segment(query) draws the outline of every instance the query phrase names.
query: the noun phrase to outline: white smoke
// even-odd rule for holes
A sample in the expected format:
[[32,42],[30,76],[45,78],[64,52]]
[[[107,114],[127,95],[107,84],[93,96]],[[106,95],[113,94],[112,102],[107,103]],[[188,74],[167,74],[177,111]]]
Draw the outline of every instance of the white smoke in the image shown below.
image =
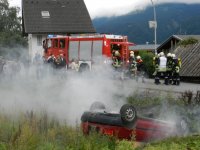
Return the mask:
[[[54,69],[53,73],[49,72],[49,66],[45,65],[40,68],[41,75],[37,78],[37,66],[32,65],[27,68],[21,65],[22,70],[11,77],[5,74],[1,74],[0,87],[0,91],[1,101],[0,106],[1,112],[6,113],[17,114],[17,113],[30,111],[37,112],[45,111],[51,116],[55,116],[61,121],[67,121],[67,123],[73,125],[80,121],[81,116],[84,111],[89,110],[90,105],[94,102],[97,101],[103,102],[106,106],[118,111],[121,106],[125,103],[126,98],[134,89],[130,88],[128,89],[125,87],[120,79],[120,74],[118,74],[116,78],[116,72],[107,64],[105,68],[105,65],[95,66],[97,68],[92,70],[94,71],[81,73],[77,72],[72,72],[66,69],[64,73]],[[134,87],[136,83],[134,81],[132,87]]]

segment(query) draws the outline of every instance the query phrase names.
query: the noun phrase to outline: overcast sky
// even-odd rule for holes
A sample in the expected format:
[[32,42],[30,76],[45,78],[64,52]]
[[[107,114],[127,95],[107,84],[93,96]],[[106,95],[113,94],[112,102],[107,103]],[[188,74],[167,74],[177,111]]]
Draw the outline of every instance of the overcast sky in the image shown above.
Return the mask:
[[[90,14],[91,18],[106,16],[106,17],[122,15],[134,10],[141,9],[148,5],[151,5],[151,0],[84,0]],[[183,2],[188,4],[195,3],[200,3],[200,0],[154,0],[152,1],[156,4],[167,2]],[[21,6],[21,0],[8,0],[11,6]]]

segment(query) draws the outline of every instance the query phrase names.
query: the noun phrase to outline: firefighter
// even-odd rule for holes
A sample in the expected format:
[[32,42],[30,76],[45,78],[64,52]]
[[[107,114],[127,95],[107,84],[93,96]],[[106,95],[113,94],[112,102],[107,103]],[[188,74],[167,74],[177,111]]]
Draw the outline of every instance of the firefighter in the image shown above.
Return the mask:
[[64,79],[65,78],[66,68],[66,61],[63,54],[60,54],[57,59],[56,64],[57,62],[57,68],[60,69],[58,72],[59,73],[61,78]]
[[132,51],[130,51],[129,58],[129,63],[133,63],[131,62],[135,61],[135,59],[134,52]]
[[142,79],[143,84],[145,81],[144,82],[144,77],[145,69],[143,61],[141,57],[141,56],[138,55],[136,58],[137,66],[137,75],[138,75],[136,79],[138,82],[138,80],[139,75]]
[[166,79],[166,67],[167,59],[164,54],[164,52],[160,52],[162,53],[159,53],[158,66],[158,70],[155,77],[155,84],[160,84],[160,80],[161,76],[164,76],[166,81],[167,77]]
[[134,52],[132,53],[130,53],[129,62],[129,73],[131,78],[136,78],[137,74],[137,63],[134,56]]
[[119,52],[120,51],[115,51],[113,59],[113,63],[112,64],[113,66],[116,70],[120,70],[122,66],[122,61],[121,56]]
[[57,68],[66,68],[66,61],[63,54],[58,55],[58,58],[56,60],[56,64]]
[[175,54],[172,54],[173,64],[172,68],[173,80],[173,85],[180,85],[180,75],[179,74],[181,66],[181,59],[179,58],[177,58]]
[[173,62],[172,55],[173,54],[169,53],[168,52],[167,57],[166,72],[166,79],[165,83],[166,85],[171,84],[172,84],[172,72]]
[[48,67],[48,71],[50,74],[54,73],[54,70],[52,69],[56,68],[56,62],[55,64],[56,58],[53,54],[50,54],[49,58],[48,56],[46,63],[47,61]]
[[51,55],[47,58],[47,63],[48,63],[52,64],[55,60],[56,59],[54,55],[53,54],[49,54]]

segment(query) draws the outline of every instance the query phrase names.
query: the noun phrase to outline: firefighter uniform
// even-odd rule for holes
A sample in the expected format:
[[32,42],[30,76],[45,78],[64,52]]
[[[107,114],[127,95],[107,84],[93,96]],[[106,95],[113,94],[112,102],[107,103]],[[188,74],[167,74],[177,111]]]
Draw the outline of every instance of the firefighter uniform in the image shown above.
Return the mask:
[[173,78],[173,85],[180,85],[180,75],[179,74],[181,66],[181,59],[176,57],[175,54],[172,54],[173,62],[172,70]]
[[66,61],[63,55],[64,54],[60,54],[56,60],[56,68],[66,68]]
[[129,70],[130,78],[136,78],[137,74],[137,63],[134,56],[134,53],[130,53],[129,62]]
[[158,70],[155,76],[155,84],[160,84],[160,80],[161,76],[164,76],[165,78],[165,82],[167,80],[166,71],[167,58],[165,56],[163,52],[162,52],[158,55],[160,56],[158,60]]
[[136,58],[137,66],[137,76],[136,80],[138,81],[138,80],[139,75],[142,79],[143,84],[145,82],[144,79],[145,69],[143,61],[141,58],[141,56],[137,56]]
[[122,61],[120,53],[117,51],[115,51],[113,58],[113,64],[112,62],[113,67],[117,70],[120,70],[122,66]]
[[172,84],[172,72],[173,62],[172,55],[173,54],[169,53],[167,55],[167,63],[166,68],[167,66],[166,71],[166,77],[165,84],[168,85],[168,84]]

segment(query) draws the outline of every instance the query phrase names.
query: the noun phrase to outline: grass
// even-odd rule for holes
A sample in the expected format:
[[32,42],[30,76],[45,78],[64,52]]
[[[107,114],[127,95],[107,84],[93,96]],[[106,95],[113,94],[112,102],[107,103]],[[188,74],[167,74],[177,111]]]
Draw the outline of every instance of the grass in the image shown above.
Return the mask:
[[32,111],[31,113],[21,114],[17,121],[10,120],[8,116],[0,114],[0,150],[120,150],[124,148],[130,150],[134,149],[133,145],[134,141],[125,141],[127,140],[120,141],[112,137],[101,135],[93,131],[90,135],[83,135],[81,129],[78,124],[76,127],[71,127],[65,123],[61,123],[54,118],[49,118],[48,114],[39,115],[35,115]]
[[142,147],[138,148],[138,150],[199,150],[200,146],[200,136],[196,135],[198,136],[179,137],[175,137],[163,140],[163,141],[147,144]]
[[49,118],[46,114],[40,115],[36,115],[32,113],[28,114],[22,114],[18,121],[12,121],[8,116],[4,115],[0,115],[0,150],[198,150],[200,146],[200,136],[176,137],[166,139],[162,141],[150,143],[146,143],[139,147],[135,147],[135,141],[133,140],[129,141],[125,140],[119,140],[113,137],[104,136],[97,133],[93,132],[89,135],[83,135],[79,126],[71,127],[64,123],[59,122],[53,118]]
[[[49,116],[45,111],[42,113],[35,113],[32,111],[23,113],[14,118],[4,113],[0,113],[0,150],[144,150],[194,150],[199,149],[200,145],[200,136],[176,137],[166,139],[162,141],[151,143],[146,143],[139,147],[135,148],[136,142],[133,140],[129,141],[125,140],[119,140],[114,137],[110,137],[93,132],[88,135],[83,135],[79,123],[74,127],[69,126],[67,123],[58,121],[57,119]],[[138,93],[134,93],[133,95],[127,98],[127,102],[132,104],[140,108],[145,107],[162,106],[164,101],[164,105],[166,105],[168,110],[174,105],[182,107],[186,105],[180,101],[172,98],[170,94],[165,98],[155,97],[148,97],[138,98],[141,97]],[[199,127],[199,124],[194,124],[194,126]]]

